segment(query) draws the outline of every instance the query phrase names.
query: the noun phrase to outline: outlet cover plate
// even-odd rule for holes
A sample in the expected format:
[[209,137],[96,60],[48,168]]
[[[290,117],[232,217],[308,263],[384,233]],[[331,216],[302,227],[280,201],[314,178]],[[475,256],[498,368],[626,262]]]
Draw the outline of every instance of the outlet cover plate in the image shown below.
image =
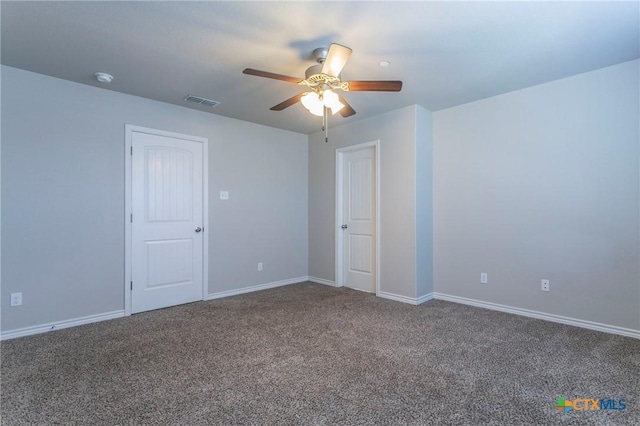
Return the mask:
[[18,293],[11,293],[10,298],[10,304],[13,308],[13,306],[18,306],[22,305],[22,293],[20,292],[16,292]]
[[550,281],[546,279],[542,279],[541,282],[541,290],[544,291],[549,292],[550,290]]

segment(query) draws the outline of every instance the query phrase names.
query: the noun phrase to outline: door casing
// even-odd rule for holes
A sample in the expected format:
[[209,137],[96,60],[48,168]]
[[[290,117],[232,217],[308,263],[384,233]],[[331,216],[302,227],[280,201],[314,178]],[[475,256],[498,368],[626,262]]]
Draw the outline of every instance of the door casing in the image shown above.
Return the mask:
[[206,300],[208,293],[208,237],[209,233],[208,196],[208,139],[206,138],[159,130],[125,123],[125,209],[124,213],[125,231],[125,254],[124,307],[125,315],[131,315],[132,309],[131,300],[132,260],[132,224],[131,220],[132,210],[132,134],[136,132],[187,140],[202,143],[203,153],[202,177],[203,181],[203,224],[204,228],[203,237],[203,272],[202,288],[203,300]]
[[373,141],[336,149],[336,167],[335,208],[336,206],[334,227],[335,229],[335,287],[344,287],[343,264],[344,232],[339,228],[343,222],[343,204],[344,200],[343,187],[343,177],[344,154],[355,151],[367,148],[373,148],[375,157],[375,245],[375,255],[376,263],[375,267],[376,295],[380,294],[380,256],[381,252],[380,241],[380,140]]

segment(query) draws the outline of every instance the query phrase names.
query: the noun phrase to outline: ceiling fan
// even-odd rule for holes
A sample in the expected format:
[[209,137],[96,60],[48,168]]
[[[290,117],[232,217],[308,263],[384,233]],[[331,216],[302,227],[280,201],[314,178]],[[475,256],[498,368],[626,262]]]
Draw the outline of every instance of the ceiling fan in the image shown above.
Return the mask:
[[356,113],[346,100],[335,91],[372,91],[399,92],[402,87],[402,81],[363,80],[349,81],[341,81],[340,74],[352,52],[350,48],[334,43],[328,48],[318,48],[313,51],[313,55],[317,63],[306,70],[304,79],[248,68],[242,70],[245,74],[285,81],[305,86],[306,90],[270,108],[275,111],[281,111],[300,101],[312,114],[322,116],[325,121],[328,108],[334,114],[338,112],[344,117],[349,117]]

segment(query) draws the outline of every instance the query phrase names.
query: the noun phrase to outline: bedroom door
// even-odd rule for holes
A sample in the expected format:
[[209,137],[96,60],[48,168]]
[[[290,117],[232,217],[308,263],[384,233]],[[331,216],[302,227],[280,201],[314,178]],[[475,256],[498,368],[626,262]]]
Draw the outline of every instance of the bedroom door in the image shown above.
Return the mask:
[[341,172],[339,178],[341,188],[339,206],[341,250],[342,254],[340,275],[344,286],[363,291],[376,293],[376,163],[375,159],[376,151],[374,146],[367,146],[356,150],[340,153]]
[[191,302],[203,299],[203,238],[205,231],[203,217],[203,141],[142,131],[132,131],[131,136],[131,251],[132,255],[131,276],[131,312],[134,313]]

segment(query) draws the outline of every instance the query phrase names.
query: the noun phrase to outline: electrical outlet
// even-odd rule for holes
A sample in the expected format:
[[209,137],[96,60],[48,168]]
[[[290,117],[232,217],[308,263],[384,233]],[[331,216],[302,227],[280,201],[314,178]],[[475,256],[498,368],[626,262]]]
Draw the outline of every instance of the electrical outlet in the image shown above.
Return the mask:
[[257,265],[257,269],[258,271],[262,271],[263,269],[263,264],[264,263],[260,262]]
[[22,305],[22,293],[20,292],[16,293],[11,293],[11,295],[10,306],[15,307],[13,306],[18,306]]
[[546,279],[542,279],[541,282],[541,290],[544,291],[550,291],[550,281]]
[[486,273],[481,273],[480,276],[480,282],[483,284],[487,284],[488,282],[488,274]]
[[227,191],[220,191],[220,199],[223,200],[228,200],[229,198],[229,192]]

